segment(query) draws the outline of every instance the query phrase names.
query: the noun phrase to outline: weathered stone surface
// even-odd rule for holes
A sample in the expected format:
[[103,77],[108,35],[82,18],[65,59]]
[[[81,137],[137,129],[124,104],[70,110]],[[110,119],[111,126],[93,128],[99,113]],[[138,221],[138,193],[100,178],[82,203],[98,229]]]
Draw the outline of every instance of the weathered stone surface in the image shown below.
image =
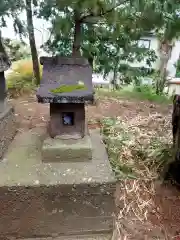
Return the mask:
[[[71,135],[71,138],[78,136],[78,138],[80,138],[84,137],[85,133],[85,108],[84,104],[75,103],[73,104],[66,104],[61,103],[63,104],[50,104],[50,119],[48,131],[50,136],[53,137],[67,135]],[[63,115],[63,113],[66,113],[69,112],[73,113],[74,117],[74,124],[71,126],[69,126],[63,125],[63,119],[62,121]]]
[[[84,103],[88,101],[92,102],[94,98],[92,82],[92,68],[86,59],[80,58],[70,57],[72,58],[64,57],[57,56],[55,57],[42,57],[40,61],[43,65],[43,73],[41,82],[40,87],[37,92],[37,96],[38,102],[45,103]],[[85,88],[80,90],[75,90],[68,92],[63,92],[54,94],[50,90],[58,88],[63,85],[76,85],[80,81],[84,83]]]
[[71,163],[52,163],[50,164],[42,163],[40,150],[42,146],[42,142],[45,136],[46,129],[39,128],[16,135],[15,139],[11,145],[4,159],[0,164],[0,236],[4,237],[7,236],[19,238],[42,237],[50,236],[87,234],[96,233],[108,233],[112,232],[113,226],[114,197],[116,182],[109,163],[105,149],[99,134],[96,130],[90,131],[90,135],[92,140],[92,161]]
[[[96,235],[98,234],[94,235],[94,234],[92,235],[72,236],[64,236],[58,237],[52,238],[54,237],[44,238],[36,238],[20,239],[16,239],[19,240],[109,240],[111,239],[111,235],[109,234],[100,234]],[[117,238],[116,240],[118,240]]]
[[54,163],[48,164],[42,163],[41,158],[41,150],[43,142],[46,136],[46,128],[35,128],[31,130],[26,132],[18,133],[9,148],[7,153],[4,158],[4,161],[0,163],[0,186],[12,186],[17,185],[18,182],[20,186],[35,186],[35,180],[38,180],[40,185],[55,185],[61,183],[61,185],[66,184],[71,184],[94,183],[98,182],[105,183],[114,182],[114,175],[112,172],[110,164],[108,160],[106,151],[100,135],[98,131],[94,130],[90,130],[90,134],[92,146],[92,161],[88,161],[84,163],[79,162],[71,163]]
[[55,139],[51,138],[48,138],[44,141],[42,149],[42,161],[45,162],[79,162],[88,161],[92,159],[92,146],[90,137],[87,135],[83,137],[85,138],[77,139],[76,140],[70,139],[64,140],[56,138]]
[[8,148],[8,147],[15,135],[17,127],[16,125],[16,121],[14,113],[14,109],[12,107],[8,106],[7,105],[4,111],[0,113],[0,159],[1,159],[3,155],[6,151]]
[[[1,236],[28,237],[34,237],[32,236],[41,237],[59,235],[76,234],[74,235],[83,234],[89,234],[98,232],[107,233],[112,231],[113,223],[110,211],[113,211],[110,208],[106,209],[106,205],[113,203],[111,202],[106,203],[107,199],[104,199],[101,206],[99,196],[91,196],[89,200],[87,196],[78,198],[84,199],[84,203],[82,200],[77,204],[70,198],[63,198],[58,195],[54,201],[52,197],[49,197],[50,192],[45,188],[39,188],[23,191],[24,195],[20,192],[11,190],[5,191],[6,195],[2,195],[3,191],[0,188],[1,200],[4,203],[1,207],[0,230]],[[100,205],[102,214],[99,214],[100,209],[96,214],[96,210]],[[94,205],[95,200],[98,205]],[[103,199],[103,194],[100,199]]]

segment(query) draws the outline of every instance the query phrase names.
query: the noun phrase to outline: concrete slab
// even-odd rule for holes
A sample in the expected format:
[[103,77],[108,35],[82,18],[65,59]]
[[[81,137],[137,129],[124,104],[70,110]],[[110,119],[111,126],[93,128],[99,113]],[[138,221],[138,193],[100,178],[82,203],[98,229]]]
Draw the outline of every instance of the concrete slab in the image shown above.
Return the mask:
[[20,133],[16,135],[14,140],[10,146],[8,151],[4,157],[3,161],[0,164],[0,186],[32,186],[45,185],[47,186],[61,184],[80,184],[85,183],[89,184],[102,182],[102,178],[104,183],[114,182],[115,181],[113,172],[112,171],[102,139],[98,130],[90,130],[90,134],[92,145],[92,161],[88,161],[83,164],[81,162],[67,163],[42,163],[41,158],[41,150],[43,142],[46,136],[46,129],[42,128],[37,128],[26,132]]
[[52,138],[48,137],[48,138],[44,140],[42,150],[42,161],[45,162],[82,162],[92,160],[92,148],[91,139],[89,135],[87,135],[83,138],[79,139],[68,139]]
[[29,131],[17,134],[2,162],[0,164],[0,236],[5,237],[25,238],[32,237],[42,237],[66,235],[73,235],[101,233],[108,233],[112,232],[113,226],[113,219],[112,214],[114,210],[114,195],[116,183],[99,131],[94,130],[90,131],[90,135],[92,144],[92,161],[83,162],[43,163],[41,160],[41,150],[43,142],[46,136],[46,129],[42,128],[38,128]]

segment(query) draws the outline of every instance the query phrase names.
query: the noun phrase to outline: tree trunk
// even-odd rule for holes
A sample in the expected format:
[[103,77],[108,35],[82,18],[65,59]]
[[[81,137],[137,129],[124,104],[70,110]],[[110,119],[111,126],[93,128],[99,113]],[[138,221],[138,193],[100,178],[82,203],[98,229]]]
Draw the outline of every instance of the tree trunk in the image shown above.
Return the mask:
[[166,43],[165,41],[162,43],[160,43],[160,64],[159,69],[160,75],[158,79],[157,78],[156,89],[156,93],[158,94],[162,94],[163,91],[165,86],[167,75],[167,65],[171,55],[172,49],[172,47],[168,40]]
[[88,61],[91,67],[93,68],[93,66],[94,58],[92,57],[88,57]]
[[32,10],[32,1],[30,0],[26,0],[26,8],[27,24],[29,39],[30,46],[31,50],[32,60],[33,66],[33,70],[35,81],[35,83],[37,86],[40,82],[40,73],[38,57],[36,46],[34,31],[33,21]]
[[79,56],[81,55],[80,51],[81,43],[81,21],[79,19],[78,13],[75,12],[74,17],[75,24],[74,31],[73,47],[72,54],[74,56]]
[[118,89],[117,76],[117,68],[119,63],[117,62],[119,61],[117,61],[114,67],[113,76],[113,89],[116,90]]
[[119,56],[120,52],[120,48],[118,45],[117,52],[117,56],[115,60],[115,63],[113,73],[113,89],[117,90],[118,88],[119,90],[119,83],[117,83],[117,72],[119,64]]

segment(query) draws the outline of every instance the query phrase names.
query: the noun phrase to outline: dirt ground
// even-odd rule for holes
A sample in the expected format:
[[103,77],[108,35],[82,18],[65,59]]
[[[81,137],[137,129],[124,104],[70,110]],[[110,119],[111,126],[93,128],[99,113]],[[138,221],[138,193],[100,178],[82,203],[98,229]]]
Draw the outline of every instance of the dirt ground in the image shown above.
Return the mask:
[[[171,106],[164,106],[156,104],[152,104],[147,102],[142,101],[123,100],[109,99],[103,98],[105,99],[98,100],[97,106],[91,106],[89,105],[86,109],[88,121],[95,121],[101,119],[105,117],[116,117],[121,116],[125,120],[129,121],[129,120],[134,118],[139,115],[145,117],[156,113],[160,113],[166,116],[171,114]],[[19,123],[19,127],[23,129],[23,128],[27,129],[28,128],[33,128],[38,125],[40,125],[48,121],[49,115],[49,111],[48,104],[40,104],[36,102],[35,96],[26,97],[10,100],[10,101],[15,107],[17,119]]]
[[[118,184],[116,197],[117,199],[117,206],[118,218],[117,222],[119,234],[124,234],[124,238],[119,236],[119,239],[180,239],[180,195],[178,190],[171,186],[163,186],[159,184],[154,184],[153,191],[149,194],[147,189],[148,201],[151,201],[151,208],[146,214],[146,220],[139,219],[137,225],[140,227],[138,231],[135,226],[131,226],[123,220],[122,216],[121,216],[125,201],[122,196],[123,191],[121,187],[122,182]],[[105,117],[111,117],[120,116],[126,121],[132,120],[138,117],[145,118],[150,115],[155,114],[160,114],[167,118],[171,119],[171,106],[154,104],[141,101],[107,99],[103,99],[99,100],[97,106],[87,106],[87,117],[90,122],[92,122]],[[14,105],[19,126],[20,131],[33,128],[37,126],[43,126],[47,123],[49,116],[49,112],[48,105],[38,104],[34,96],[19,98],[10,102]],[[137,230],[139,234],[134,234],[134,237],[126,237],[125,231],[122,229],[122,225],[126,225],[126,229],[131,229],[132,233]],[[138,184],[133,180],[129,184],[133,186],[137,185],[140,189],[140,184]],[[153,184],[150,182],[143,184],[147,186]],[[131,196],[133,203],[133,198],[137,197],[137,194]],[[167,128],[171,128],[170,120]],[[157,229],[158,232],[151,233]],[[151,127],[155,127],[153,122]]]

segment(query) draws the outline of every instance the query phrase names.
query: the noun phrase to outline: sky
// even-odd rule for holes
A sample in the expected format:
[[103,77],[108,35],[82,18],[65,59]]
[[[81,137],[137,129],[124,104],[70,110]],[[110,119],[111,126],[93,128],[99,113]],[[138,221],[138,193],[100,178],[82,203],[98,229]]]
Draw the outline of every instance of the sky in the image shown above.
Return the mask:
[[[47,41],[47,40],[49,36],[48,28],[49,24],[44,20],[35,18],[33,18],[34,25],[35,37],[36,41],[37,49],[40,49],[40,46]],[[12,20],[8,18],[6,22],[7,23],[7,27],[2,29],[2,36],[5,37],[12,39],[18,39],[19,41],[19,36],[15,34],[13,26],[13,22]],[[26,20],[26,17],[24,13],[22,13],[20,17],[22,20]],[[28,39],[23,39],[28,43],[29,45],[29,43]]]

